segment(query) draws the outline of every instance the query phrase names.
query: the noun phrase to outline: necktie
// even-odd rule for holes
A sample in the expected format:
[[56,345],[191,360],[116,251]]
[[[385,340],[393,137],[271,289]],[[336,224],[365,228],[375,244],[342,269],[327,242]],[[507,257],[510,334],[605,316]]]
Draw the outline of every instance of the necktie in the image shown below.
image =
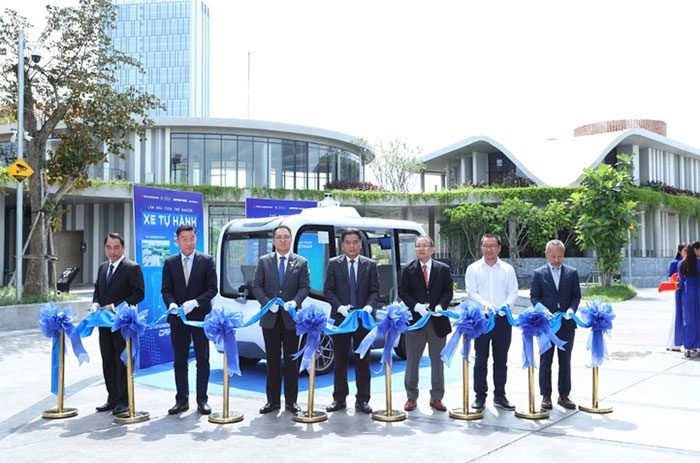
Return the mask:
[[110,264],[108,272],[106,278],[106,282],[108,285],[113,275],[114,269],[114,264]]
[[553,266],[552,270],[552,274],[555,285],[558,291],[560,279],[560,268],[554,268]]
[[426,264],[423,264],[422,267],[423,275],[426,288],[428,288],[429,284],[429,278]]
[[279,277],[279,282],[280,288],[283,286],[285,274],[285,261],[286,257],[282,256],[279,259],[278,273]]
[[350,268],[349,272],[350,284],[350,304],[353,308],[357,308],[356,289],[357,285],[356,282],[356,278],[354,266],[354,260],[350,260]]
[[189,273],[189,269],[188,264],[190,257],[186,255],[183,259],[183,270],[185,282],[186,286],[188,283]]

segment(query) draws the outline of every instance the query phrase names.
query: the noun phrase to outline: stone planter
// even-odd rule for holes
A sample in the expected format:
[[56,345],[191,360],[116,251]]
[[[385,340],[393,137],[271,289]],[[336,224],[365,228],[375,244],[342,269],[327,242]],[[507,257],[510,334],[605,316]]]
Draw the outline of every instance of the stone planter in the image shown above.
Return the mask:
[[[18,305],[0,306],[0,330],[18,330],[38,328],[38,316],[40,309],[45,303],[40,303],[36,304],[26,304]],[[58,306],[64,307],[69,305],[72,306],[73,314],[76,318],[76,321],[81,320],[87,315],[87,311],[92,304],[91,300],[76,300],[78,301],[56,302]]]

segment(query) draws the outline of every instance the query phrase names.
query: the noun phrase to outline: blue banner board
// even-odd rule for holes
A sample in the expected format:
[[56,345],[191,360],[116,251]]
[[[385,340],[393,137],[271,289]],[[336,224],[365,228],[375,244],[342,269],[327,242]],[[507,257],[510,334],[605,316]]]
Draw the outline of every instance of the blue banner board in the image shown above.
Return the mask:
[[[176,243],[176,229],[183,224],[193,225],[197,230],[197,240],[196,249],[204,253],[204,240],[203,195],[198,193],[139,186],[133,186],[133,192],[135,239],[135,259],[142,267],[145,284],[145,298],[139,307],[148,309],[148,324],[156,319],[165,309],[161,294],[162,268],[166,258],[180,251]],[[163,322],[147,330],[142,337],[140,355],[142,368],[157,364],[168,362],[173,360],[169,323]]]
[[317,207],[317,201],[288,200],[257,198],[246,198],[246,218],[259,218],[299,214],[304,209]]

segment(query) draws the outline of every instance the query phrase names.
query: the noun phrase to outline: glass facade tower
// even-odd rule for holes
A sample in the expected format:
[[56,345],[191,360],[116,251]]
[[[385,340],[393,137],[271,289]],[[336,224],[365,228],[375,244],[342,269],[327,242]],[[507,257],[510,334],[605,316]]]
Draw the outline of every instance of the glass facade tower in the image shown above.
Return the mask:
[[209,8],[200,0],[111,0],[118,8],[116,27],[110,32],[115,48],[139,60],[146,72],[142,74],[132,67],[119,70],[117,88],[122,89],[132,86],[155,95],[166,105],[166,110],[151,111],[150,116],[209,117],[210,62],[209,47],[210,36],[209,19]]

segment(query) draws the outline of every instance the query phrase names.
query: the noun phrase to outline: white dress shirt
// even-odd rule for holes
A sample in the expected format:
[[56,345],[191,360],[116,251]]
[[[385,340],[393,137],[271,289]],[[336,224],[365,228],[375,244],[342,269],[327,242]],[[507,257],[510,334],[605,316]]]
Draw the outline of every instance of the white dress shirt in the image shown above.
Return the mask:
[[468,266],[465,275],[465,286],[468,298],[485,308],[490,305],[497,309],[505,305],[512,306],[516,300],[518,295],[518,285],[516,275],[512,266],[498,258],[493,266],[487,264],[483,257],[481,259]]

